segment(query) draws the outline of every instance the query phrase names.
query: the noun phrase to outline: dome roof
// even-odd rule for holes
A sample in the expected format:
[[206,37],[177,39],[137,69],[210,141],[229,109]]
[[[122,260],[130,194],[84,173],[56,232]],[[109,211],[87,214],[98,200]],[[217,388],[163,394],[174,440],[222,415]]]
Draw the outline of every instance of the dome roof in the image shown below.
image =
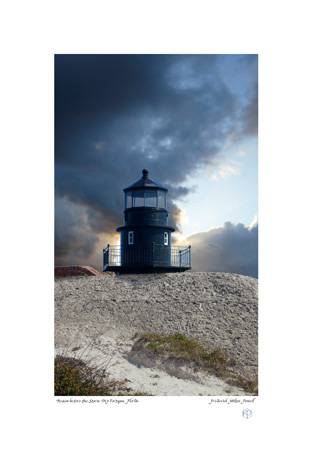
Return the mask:
[[147,188],[152,188],[156,189],[158,188],[167,192],[169,190],[168,189],[154,181],[148,177],[148,170],[144,169],[142,171],[142,178],[137,181],[131,185],[123,189],[124,191],[132,189]]

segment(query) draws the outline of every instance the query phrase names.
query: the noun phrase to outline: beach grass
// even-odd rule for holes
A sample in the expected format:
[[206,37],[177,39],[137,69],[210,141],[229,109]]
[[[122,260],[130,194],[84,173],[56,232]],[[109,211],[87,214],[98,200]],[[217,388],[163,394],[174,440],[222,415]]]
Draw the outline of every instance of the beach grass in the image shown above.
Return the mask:
[[166,358],[172,360],[177,361],[183,364],[191,366],[195,371],[199,369],[223,379],[231,385],[240,387],[249,393],[257,394],[258,384],[257,379],[249,379],[235,374],[235,365],[237,365],[237,361],[231,357],[220,348],[216,348],[212,349],[203,345],[196,339],[188,338],[184,334],[177,333],[169,335],[152,333],[144,333],[138,337],[137,345],[146,348],[151,352],[153,356]]

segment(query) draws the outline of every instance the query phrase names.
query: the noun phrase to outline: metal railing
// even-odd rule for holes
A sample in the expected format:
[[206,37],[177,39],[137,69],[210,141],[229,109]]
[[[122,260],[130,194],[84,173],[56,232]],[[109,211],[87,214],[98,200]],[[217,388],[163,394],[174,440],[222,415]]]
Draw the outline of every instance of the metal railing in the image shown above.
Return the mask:
[[103,251],[103,271],[109,266],[122,266],[126,267],[147,266],[152,266],[186,268],[191,268],[191,246],[186,247],[184,246],[172,246],[169,248],[166,246],[156,244],[149,248],[138,247],[122,248],[119,246],[114,246],[108,245]]

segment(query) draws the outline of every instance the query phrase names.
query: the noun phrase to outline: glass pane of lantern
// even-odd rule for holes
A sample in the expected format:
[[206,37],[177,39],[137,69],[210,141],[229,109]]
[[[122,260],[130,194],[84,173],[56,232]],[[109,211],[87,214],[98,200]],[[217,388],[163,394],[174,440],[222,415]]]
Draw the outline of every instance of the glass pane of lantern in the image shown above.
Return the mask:
[[151,207],[157,207],[157,190],[145,190],[146,206]]
[[130,192],[126,194],[126,208],[131,208],[132,206],[132,193]]
[[166,208],[166,193],[162,191],[159,191],[158,196],[158,206],[161,208]]
[[144,206],[144,191],[142,190],[137,190],[133,191],[133,206],[136,207],[140,207]]

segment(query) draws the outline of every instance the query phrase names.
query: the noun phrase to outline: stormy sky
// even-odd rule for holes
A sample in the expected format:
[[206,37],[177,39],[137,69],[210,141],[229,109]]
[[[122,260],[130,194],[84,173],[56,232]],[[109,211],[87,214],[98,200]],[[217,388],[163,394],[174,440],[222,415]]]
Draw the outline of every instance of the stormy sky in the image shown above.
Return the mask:
[[107,243],[118,244],[119,236],[114,229],[122,224],[123,196],[122,189],[139,179],[143,168],[150,170],[150,177],[169,189],[169,224],[176,228],[175,242],[192,245],[192,262],[194,271],[222,271],[257,276],[258,266],[257,182],[258,66],[257,55],[55,55],[55,265],[80,264],[89,265],[102,270],[102,250]]

